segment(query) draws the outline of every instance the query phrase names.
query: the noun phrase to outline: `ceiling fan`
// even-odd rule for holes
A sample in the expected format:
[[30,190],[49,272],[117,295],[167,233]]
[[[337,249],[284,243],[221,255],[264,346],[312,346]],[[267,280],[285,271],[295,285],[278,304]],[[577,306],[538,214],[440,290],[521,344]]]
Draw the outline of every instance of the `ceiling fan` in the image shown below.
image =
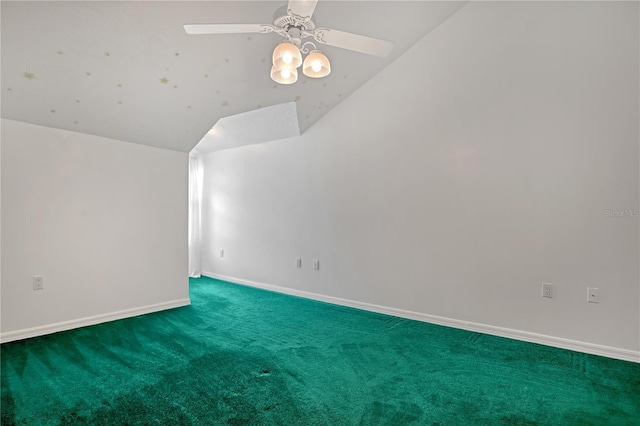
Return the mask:
[[[277,10],[272,24],[188,24],[183,26],[187,34],[199,35],[243,33],[276,33],[284,37],[273,53],[273,66],[271,70],[271,78],[275,81],[282,84],[291,84],[297,82],[297,68],[302,65],[303,72],[307,77],[319,78],[327,76],[331,71],[330,63],[327,57],[310,41],[302,42],[306,38],[312,38],[315,42],[376,56],[383,57],[388,56],[394,46],[393,42],[366,36],[323,27],[316,27],[312,17],[317,4],[318,0],[289,0],[288,5]],[[301,53],[308,54],[303,63]],[[313,46],[312,50],[307,46]]]

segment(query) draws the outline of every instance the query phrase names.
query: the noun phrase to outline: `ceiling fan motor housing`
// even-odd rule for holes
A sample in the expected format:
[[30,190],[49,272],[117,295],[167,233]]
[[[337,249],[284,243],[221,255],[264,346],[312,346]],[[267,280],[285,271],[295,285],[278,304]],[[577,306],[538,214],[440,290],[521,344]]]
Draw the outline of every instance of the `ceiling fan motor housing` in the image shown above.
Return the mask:
[[309,17],[307,18],[301,18],[287,13],[287,7],[282,7],[277,10],[274,17],[273,25],[278,28],[288,30],[292,27],[298,28],[302,31],[303,30],[311,32],[316,28],[315,22]]

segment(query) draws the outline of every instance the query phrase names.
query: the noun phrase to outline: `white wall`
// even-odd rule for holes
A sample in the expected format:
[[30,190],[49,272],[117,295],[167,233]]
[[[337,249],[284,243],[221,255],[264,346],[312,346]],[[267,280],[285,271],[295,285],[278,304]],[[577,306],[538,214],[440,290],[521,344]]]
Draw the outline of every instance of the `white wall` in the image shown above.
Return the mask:
[[[607,217],[606,210],[637,212],[639,206],[638,3],[477,2],[469,4],[361,88],[300,137],[210,154],[205,159],[204,272],[251,284],[279,286],[279,290],[386,311],[442,323],[628,359],[640,360],[639,223],[637,216]],[[600,288],[600,304],[586,304],[587,286]],[[554,298],[541,298],[541,282],[554,284]],[[321,259],[321,271],[312,270],[313,258]],[[303,269],[295,269],[294,257],[303,257]]]
[[[187,269],[187,172],[188,154],[127,143],[84,134],[44,127],[2,119],[2,230],[2,303],[1,322],[2,340],[6,341],[182,305],[189,304]],[[34,291],[31,282],[34,275],[44,275],[44,290]]]

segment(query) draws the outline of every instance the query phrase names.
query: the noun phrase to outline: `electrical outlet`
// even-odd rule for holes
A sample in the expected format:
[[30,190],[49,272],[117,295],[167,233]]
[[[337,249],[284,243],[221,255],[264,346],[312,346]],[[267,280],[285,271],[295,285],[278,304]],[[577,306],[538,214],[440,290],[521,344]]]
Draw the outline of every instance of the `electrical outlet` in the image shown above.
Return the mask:
[[43,290],[44,288],[44,277],[40,275],[36,276],[33,276],[33,290]]
[[296,266],[297,268],[301,268],[302,266],[302,259],[300,257],[296,257]]
[[542,297],[547,298],[552,298],[552,287],[553,287],[551,283],[542,283]]
[[313,266],[315,270],[319,270],[320,268],[320,264],[318,259],[314,259],[313,262]]
[[589,303],[598,303],[599,301],[599,290],[598,288],[588,287],[587,290],[588,290],[587,301]]

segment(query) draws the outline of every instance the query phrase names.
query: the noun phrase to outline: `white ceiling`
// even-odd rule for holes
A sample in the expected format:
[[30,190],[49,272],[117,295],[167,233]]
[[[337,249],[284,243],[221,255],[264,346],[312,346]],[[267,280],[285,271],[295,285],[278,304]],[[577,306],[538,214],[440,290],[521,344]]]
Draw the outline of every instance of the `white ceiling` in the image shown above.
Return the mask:
[[300,135],[297,117],[296,102],[291,102],[262,108],[221,118],[193,149],[193,153],[202,155],[222,150],[246,145],[255,144],[294,137]]
[[296,84],[288,86],[279,85],[270,80],[271,52],[281,38],[275,34],[187,35],[182,26],[186,23],[271,23],[276,10],[287,1],[141,1],[1,2],[1,116],[5,118],[147,145],[189,152],[220,118],[295,101],[300,132],[305,130],[408,48],[459,9],[466,2],[400,1],[342,1],[320,0],[314,14],[317,25],[394,41],[396,45],[388,59],[370,56],[329,46],[321,47],[332,63],[332,73],[324,79],[311,79],[302,75]]

